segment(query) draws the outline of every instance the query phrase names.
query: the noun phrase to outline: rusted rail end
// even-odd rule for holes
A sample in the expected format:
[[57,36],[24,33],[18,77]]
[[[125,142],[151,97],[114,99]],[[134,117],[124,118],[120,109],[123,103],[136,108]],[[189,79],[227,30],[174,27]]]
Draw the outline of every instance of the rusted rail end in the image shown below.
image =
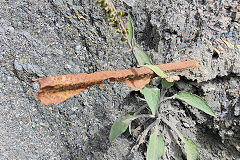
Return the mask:
[[[111,82],[120,81],[124,82],[133,89],[138,89],[142,88],[149,83],[152,78],[157,76],[151,69],[147,68],[136,68],[134,69],[130,69],[114,71],[103,71],[95,72],[91,74],[84,73],[74,74],[61,75],[44,78],[40,78],[32,81],[37,81],[40,85],[40,89],[37,94],[37,98],[40,100],[43,105],[48,105],[61,102],[73,96],[78,94],[83,91],[88,87],[97,84],[103,85],[103,81],[109,78]],[[171,72],[180,71],[185,69],[189,69],[198,66],[198,62],[193,60],[189,61],[177,62],[158,65],[157,66],[166,72]]]

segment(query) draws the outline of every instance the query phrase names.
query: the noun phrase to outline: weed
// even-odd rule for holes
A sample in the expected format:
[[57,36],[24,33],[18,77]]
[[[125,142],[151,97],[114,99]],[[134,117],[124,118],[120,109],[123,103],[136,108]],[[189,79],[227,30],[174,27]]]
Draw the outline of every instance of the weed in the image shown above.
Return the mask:
[[161,106],[167,105],[166,101],[173,100],[179,100],[183,101],[192,106],[212,116],[215,116],[214,113],[208,104],[199,97],[191,93],[185,92],[179,92],[170,97],[166,97],[166,91],[174,85],[174,81],[178,78],[169,78],[167,74],[158,67],[151,64],[151,60],[143,50],[135,43],[134,38],[134,28],[129,15],[128,18],[127,28],[125,28],[121,18],[124,14],[123,12],[117,11],[113,4],[111,0],[98,0],[96,4],[100,4],[107,16],[107,21],[111,23],[114,28],[116,28],[116,32],[122,34],[122,40],[127,42],[131,50],[139,65],[147,67],[154,71],[162,79],[161,84],[161,89],[156,87],[146,86],[139,90],[144,97],[150,111],[148,114],[141,114],[141,110],[145,109],[145,107],[141,107],[137,112],[129,113],[117,119],[112,126],[109,137],[110,142],[114,141],[114,140],[128,129],[132,134],[131,122],[139,118],[143,118],[152,119],[151,123],[148,126],[137,139],[137,143],[132,149],[132,151],[136,151],[142,143],[145,143],[148,135],[150,135],[147,149],[146,158],[148,160],[159,160],[164,152],[164,141],[161,135],[160,130],[161,126],[165,125],[171,128],[173,131],[179,138],[184,146],[185,153],[188,160],[194,160],[198,159],[198,152],[196,144],[192,140],[185,137],[183,135],[167,118],[166,114],[163,113]]

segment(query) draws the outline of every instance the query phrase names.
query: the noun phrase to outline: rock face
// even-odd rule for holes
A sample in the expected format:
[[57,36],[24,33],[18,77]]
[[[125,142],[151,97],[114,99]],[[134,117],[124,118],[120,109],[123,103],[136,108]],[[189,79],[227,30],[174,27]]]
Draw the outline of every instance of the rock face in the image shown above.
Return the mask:
[[[95,86],[62,103],[49,106],[43,106],[33,97],[39,88],[38,83],[30,83],[31,79],[71,73],[92,73],[96,71],[132,68],[136,66],[136,62],[130,52],[127,44],[121,43],[119,38],[113,29],[105,20],[104,15],[94,1],[58,0],[41,1],[35,0],[12,0],[0,2],[0,40],[1,44],[0,51],[0,99],[0,129],[0,159],[7,159],[138,159],[144,159],[144,147],[138,152],[129,154],[134,141],[123,136],[119,138],[111,145],[108,140],[109,131],[113,122],[120,116],[139,107],[136,97],[132,95],[130,89],[123,83],[106,83],[104,87]],[[152,59],[154,64],[158,64],[188,59],[193,59],[199,61],[201,67],[188,71],[176,73],[182,77],[182,81],[177,82],[170,93],[180,90],[190,91],[201,96],[215,111],[216,117],[212,118],[195,109],[188,108],[183,104],[176,101],[172,103],[173,114],[171,120],[177,124],[182,133],[195,141],[199,148],[200,159],[240,159],[239,133],[240,100],[240,43],[239,4],[235,1],[231,2],[226,0],[220,1],[209,0],[205,1],[185,1],[129,0],[117,2],[123,10],[127,11],[131,14],[135,30],[135,37],[136,41]],[[183,152],[176,142],[172,140],[174,135],[170,134],[168,130],[163,130],[166,147],[163,159],[183,159]]]

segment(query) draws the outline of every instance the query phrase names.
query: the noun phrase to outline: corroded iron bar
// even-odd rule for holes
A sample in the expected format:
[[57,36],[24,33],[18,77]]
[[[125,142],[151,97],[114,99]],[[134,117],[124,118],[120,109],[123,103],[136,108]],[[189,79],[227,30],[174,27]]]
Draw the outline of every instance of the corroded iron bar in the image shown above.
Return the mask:
[[[151,69],[147,68],[134,68],[136,69],[131,69],[112,71],[101,71],[95,72],[91,74],[84,73],[74,74],[61,75],[44,78],[40,78],[32,81],[37,81],[40,85],[40,89],[37,94],[37,98],[43,103],[41,104],[48,105],[54,103],[58,103],[63,101],[73,96],[78,94],[85,89],[90,86],[97,84],[103,85],[104,80],[108,79],[112,82],[117,81],[122,81],[127,83],[127,85],[135,89],[142,88],[154,77],[157,76]],[[156,65],[161,69],[166,72],[173,72],[196,67],[198,64],[198,62],[194,60],[190,61],[179,62]]]

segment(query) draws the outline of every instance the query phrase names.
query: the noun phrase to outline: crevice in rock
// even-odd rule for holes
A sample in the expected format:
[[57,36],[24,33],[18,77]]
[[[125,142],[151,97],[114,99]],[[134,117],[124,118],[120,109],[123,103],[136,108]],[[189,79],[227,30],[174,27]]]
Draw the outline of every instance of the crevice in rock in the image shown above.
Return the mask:
[[146,47],[150,49],[154,49],[157,53],[158,51],[158,45],[160,40],[160,36],[157,30],[157,27],[152,25],[150,21],[151,21],[151,17],[150,15],[146,13],[147,15],[147,22],[145,27],[143,31],[142,30],[142,35],[139,40],[140,42],[144,42]]

